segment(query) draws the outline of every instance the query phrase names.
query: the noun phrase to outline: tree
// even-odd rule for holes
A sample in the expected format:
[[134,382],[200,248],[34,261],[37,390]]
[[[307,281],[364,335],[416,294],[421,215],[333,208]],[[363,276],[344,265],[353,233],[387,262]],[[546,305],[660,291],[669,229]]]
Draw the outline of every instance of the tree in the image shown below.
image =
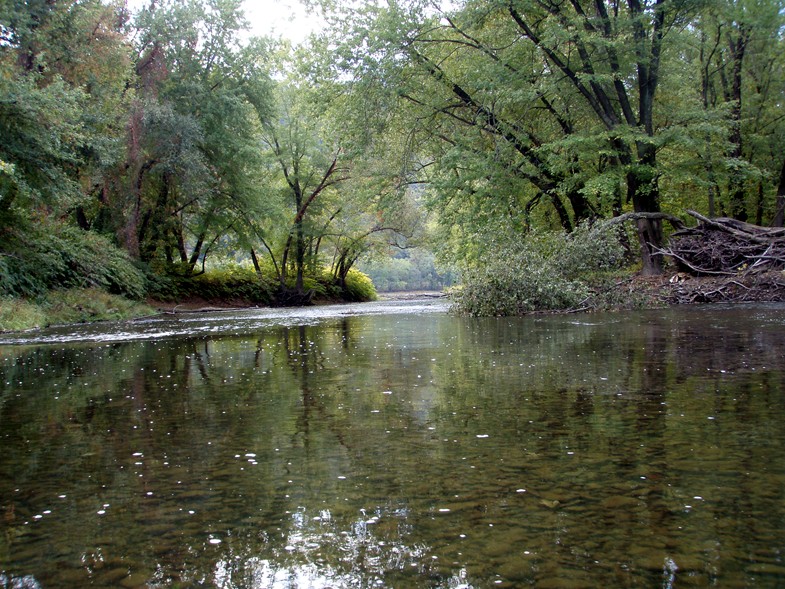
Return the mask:
[[84,195],[92,190],[97,176],[115,160],[125,99],[124,95],[130,63],[130,48],[123,36],[124,12],[118,3],[104,4],[96,0],[82,2],[4,2],[0,31],[0,126],[4,138],[0,149],[0,161],[4,162],[0,187],[0,213],[7,218],[14,208],[23,215],[32,208],[44,206],[57,215],[77,209],[85,203]]
[[[563,228],[570,229],[576,222],[602,214],[609,208],[617,215],[623,206],[622,189],[634,211],[642,213],[638,228],[645,274],[660,272],[662,231],[659,221],[645,216],[660,211],[658,152],[663,140],[655,121],[655,101],[665,43],[675,35],[695,10],[694,2],[630,1],[609,6],[608,2],[542,2],[538,1],[490,2],[469,2],[451,13],[435,11],[426,3],[392,3],[356,26],[357,36],[366,38],[349,63],[358,78],[370,72],[384,87],[398,89],[399,97],[416,106],[418,124],[443,144],[431,152],[439,161],[441,171],[460,185],[461,199],[478,202],[468,210],[491,206],[491,217],[527,215],[540,201],[551,204]],[[593,202],[587,197],[597,193],[603,200]],[[500,194],[496,199],[488,196],[493,190]]]
[[[198,261],[203,260],[211,247],[239,224],[245,211],[262,195],[259,184],[259,131],[271,108],[271,85],[266,62],[267,47],[261,40],[242,45],[238,36],[245,26],[240,0],[196,0],[186,3],[169,1],[154,5],[139,14],[136,26],[139,32],[137,69],[139,97],[129,123],[128,151],[121,182],[134,201],[128,203],[119,198],[114,210],[125,225],[122,232],[127,248],[147,262],[179,263],[187,273],[193,272]],[[124,215],[129,206],[133,214]]]
[[[784,92],[782,51],[785,5],[779,0],[716,2],[702,11],[698,20],[701,42],[701,68],[702,98],[706,111],[719,113],[724,119],[728,143],[721,155],[722,170],[711,167],[706,171],[711,175],[709,215],[715,214],[714,197],[725,193],[726,197],[718,202],[721,211],[743,221],[754,217],[756,223],[763,223],[767,206],[765,193],[774,193],[782,179],[778,146],[783,135],[782,106],[774,97]],[[771,219],[777,222],[776,210]]]
[[[309,111],[302,97],[304,90],[290,83],[280,83],[277,93],[279,112],[264,125],[261,137],[267,153],[267,181],[277,194],[280,214],[267,231],[256,231],[270,255],[277,273],[281,299],[308,300],[312,294],[304,291],[304,277],[309,258],[312,264],[318,253],[314,249],[319,238],[320,216],[327,208],[323,202],[335,196],[336,187],[348,178],[348,173],[342,161],[343,155],[340,143],[328,135],[315,113]],[[276,246],[263,238],[264,233],[277,236],[282,242]],[[290,265],[294,273],[294,286],[290,293],[288,283]]]

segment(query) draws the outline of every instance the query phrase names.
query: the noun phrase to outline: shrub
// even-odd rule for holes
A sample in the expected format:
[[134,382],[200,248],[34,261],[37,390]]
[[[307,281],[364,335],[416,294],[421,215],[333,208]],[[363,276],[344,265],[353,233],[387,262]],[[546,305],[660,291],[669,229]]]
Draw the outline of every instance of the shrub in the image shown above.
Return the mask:
[[454,308],[458,313],[481,316],[495,316],[516,315],[539,310],[553,310],[578,308],[590,298],[590,290],[585,278],[589,274],[619,267],[624,258],[624,251],[613,231],[596,228],[582,227],[571,234],[556,232],[528,234],[524,240],[499,244],[489,252],[483,265],[463,269],[463,285],[452,293]]
[[345,282],[346,286],[343,294],[343,298],[348,301],[355,302],[371,301],[377,299],[377,293],[373,283],[370,277],[356,269],[352,268],[348,273]]
[[192,297],[196,297],[208,301],[223,301],[240,300],[258,304],[269,304],[272,300],[276,285],[272,279],[258,276],[251,266],[230,262],[219,268],[212,268],[202,274],[188,276],[176,271],[176,268],[170,268],[171,274],[157,274],[150,279],[149,293],[151,297],[164,301],[177,301]]
[[106,238],[97,234],[66,225],[46,222],[33,226],[24,224],[6,232],[0,243],[0,294],[13,296],[39,298],[53,288],[98,288],[135,299],[141,299],[146,292],[147,280],[144,272],[136,267],[124,251],[116,247]]

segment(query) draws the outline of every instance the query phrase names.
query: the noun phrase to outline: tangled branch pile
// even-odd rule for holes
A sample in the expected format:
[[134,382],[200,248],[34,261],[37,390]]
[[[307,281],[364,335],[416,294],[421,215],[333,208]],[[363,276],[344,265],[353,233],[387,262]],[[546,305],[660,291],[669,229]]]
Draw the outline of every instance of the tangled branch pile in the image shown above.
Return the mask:
[[664,252],[675,260],[681,270],[697,275],[736,275],[741,272],[753,270],[761,271],[782,270],[785,266],[785,228],[766,228],[727,218],[709,219],[693,211],[687,211],[701,222],[696,227],[680,229],[671,236],[671,248]]
[[[670,256],[683,274],[674,276],[671,280],[672,287],[669,293],[670,302],[680,303],[697,302],[750,301],[785,301],[785,228],[766,228],[726,218],[709,219],[693,211],[687,212],[701,222],[696,227],[679,229],[672,235],[669,249],[662,251],[665,255]],[[685,279],[685,274],[704,278],[699,281]]]

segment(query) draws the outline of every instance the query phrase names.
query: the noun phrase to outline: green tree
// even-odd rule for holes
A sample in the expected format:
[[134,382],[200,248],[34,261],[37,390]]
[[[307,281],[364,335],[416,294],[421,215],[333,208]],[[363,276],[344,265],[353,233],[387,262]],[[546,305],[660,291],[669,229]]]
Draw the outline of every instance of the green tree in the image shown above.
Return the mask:
[[96,0],[83,2],[4,2],[0,14],[0,122],[3,140],[0,150],[0,159],[4,164],[0,173],[0,215],[7,218],[15,205],[21,214],[35,207],[45,206],[55,215],[78,209],[84,202],[84,196],[93,191],[98,175],[116,159],[130,63],[130,48],[123,36],[124,13],[119,3],[103,4]]
[[[782,104],[775,98],[785,92],[782,55],[785,6],[780,0],[765,1],[726,1],[713,3],[702,11],[698,23],[701,45],[701,94],[705,109],[722,117],[726,131],[726,140],[720,153],[708,162],[719,161],[721,169],[709,168],[709,215],[717,211],[742,220],[753,219],[760,225],[774,201],[765,197],[774,194],[782,180],[781,155],[777,146],[783,137]],[[769,218],[777,217],[775,211]]]
[[[269,253],[279,281],[280,298],[304,301],[312,296],[303,289],[306,266],[314,266],[318,255],[317,245],[324,222],[319,220],[330,207],[325,201],[335,199],[337,186],[348,179],[348,171],[343,162],[343,154],[339,141],[329,135],[319,119],[303,99],[304,89],[290,83],[280,83],[277,92],[279,112],[264,125],[261,137],[266,150],[267,164],[267,184],[276,194],[279,205],[279,215],[265,228],[258,229],[256,233]],[[290,268],[294,278],[293,291],[289,291]]]
[[[236,230],[244,215],[263,194],[260,184],[259,132],[270,110],[272,84],[268,74],[266,45],[260,39],[243,45],[239,36],[246,26],[239,0],[196,0],[188,2],[162,2],[140,12],[136,22],[139,56],[136,67],[139,99],[135,104],[129,125],[127,160],[121,173],[123,192],[119,194],[114,213],[124,225],[120,229],[129,250],[148,262],[179,263],[189,274],[223,236]],[[131,196],[131,203],[122,199],[123,193]]]
[[481,1],[467,3],[449,13],[435,10],[428,3],[392,3],[384,8],[369,9],[354,26],[356,51],[346,62],[357,76],[416,106],[413,119],[432,140],[428,148],[442,176],[441,196],[452,200],[457,193],[461,219],[482,218],[484,223],[508,217],[513,231],[525,229],[528,214],[542,201],[551,205],[561,226],[568,229],[583,219],[620,213],[627,205],[639,214],[638,231],[645,274],[660,272],[662,231],[657,215],[661,209],[660,178],[663,173],[656,157],[674,135],[660,126],[657,93],[663,75],[662,60],[679,58],[668,51],[678,46],[682,33],[701,5],[695,2],[589,2]]

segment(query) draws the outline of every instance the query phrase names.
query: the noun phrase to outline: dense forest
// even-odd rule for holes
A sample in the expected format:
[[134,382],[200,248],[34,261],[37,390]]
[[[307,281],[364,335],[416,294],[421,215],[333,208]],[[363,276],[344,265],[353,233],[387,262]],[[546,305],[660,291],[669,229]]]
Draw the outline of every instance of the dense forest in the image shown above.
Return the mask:
[[[471,0],[445,3],[423,0],[310,5],[323,21],[322,31],[295,48],[283,40],[250,37],[240,0],[153,0],[136,13],[119,0],[0,0],[0,294],[4,301],[43,301],[55,289],[97,289],[135,299],[177,300],[188,296],[266,304],[300,304],[317,297],[359,301],[373,296],[373,285],[355,266],[369,267],[417,246],[434,251],[439,268],[460,273],[465,301],[489,301],[502,292],[515,294],[511,310],[576,306],[586,295],[585,283],[575,277],[636,264],[640,275],[662,274],[670,219],[687,219],[686,210],[780,228],[785,218],[785,3],[781,0]],[[504,313],[511,307],[467,303],[469,312]]]

